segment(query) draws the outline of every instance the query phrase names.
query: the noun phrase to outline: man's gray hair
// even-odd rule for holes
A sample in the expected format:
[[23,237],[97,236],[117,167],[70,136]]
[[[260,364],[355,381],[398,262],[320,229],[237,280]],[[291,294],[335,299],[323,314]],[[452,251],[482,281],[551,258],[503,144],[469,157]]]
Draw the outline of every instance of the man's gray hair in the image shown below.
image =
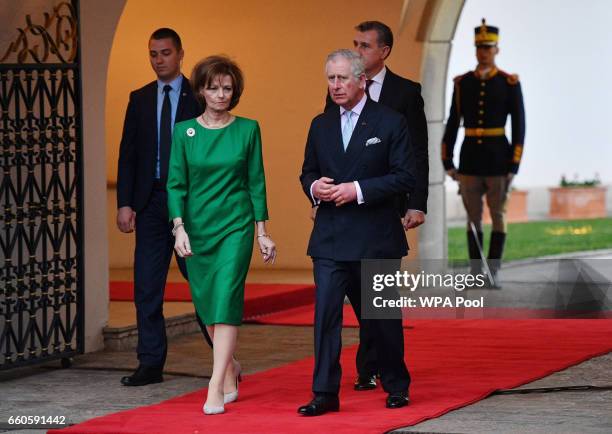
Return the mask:
[[361,58],[360,54],[352,50],[346,49],[339,49],[332,52],[327,56],[326,65],[326,70],[328,62],[335,61],[339,56],[349,61],[351,65],[351,71],[354,77],[358,80],[365,72],[365,68],[362,57]]

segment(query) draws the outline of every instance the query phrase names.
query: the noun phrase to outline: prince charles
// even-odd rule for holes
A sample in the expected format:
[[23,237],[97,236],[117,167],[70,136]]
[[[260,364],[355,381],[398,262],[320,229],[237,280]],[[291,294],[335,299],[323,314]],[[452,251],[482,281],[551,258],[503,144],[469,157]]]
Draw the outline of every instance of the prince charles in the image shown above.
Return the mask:
[[387,393],[386,408],[398,408],[407,405],[410,377],[404,362],[403,333],[401,319],[361,319],[361,259],[399,259],[407,254],[407,244],[395,198],[411,192],[414,182],[407,123],[401,115],[366,98],[364,65],[358,54],[349,50],[337,50],[328,56],[326,66],[329,94],[338,107],[314,118],[309,131],[300,181],[309,201],[319,206],[308,248],[308,255],[312,257],[316,290],[314,339],[315,345],[315,362],[312,390],[315,398],[297,410],[303,416],[315,416],[339,409],[341,333],[344,295],[350,299],[361,326],[377,337],[376,342],[383,388]]

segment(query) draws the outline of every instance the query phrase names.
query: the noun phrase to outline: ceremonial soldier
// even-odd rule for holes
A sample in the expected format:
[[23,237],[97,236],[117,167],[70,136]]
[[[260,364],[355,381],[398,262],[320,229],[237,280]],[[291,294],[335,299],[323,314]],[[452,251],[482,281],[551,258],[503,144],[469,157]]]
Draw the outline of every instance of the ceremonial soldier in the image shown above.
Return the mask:
[[[525,130],[525,118],[521,88],[517,75],[506,73],[496,67],[495,58],[499,51],[498,45],[499,31],[497,27],[488,26],[483,18],[482,25],[475,29],[476,56],[478,63],[475,71],[470,71],[454,79],[454,91],[450,113],[442,143],[442,161],[447,174],[458,182],[468,219],[467,235],[469,256],[471,260],[480,260],[479,246],[483,249],[482,221],[483,199],[484,194],[491,213],[492,229],[488,255],[492,274],[495,275],[502,257],[506,236],[505,207],[509,187],[519,167],[523,151]],[[465,138],[461,147],[459,169],[455,169],[453,158],[455,142],[462,118],[465,131]],[[512,141],[508,141],[505,131],[507,115],[511,115]],[[476,236],[471,229],[470,223],[474,224]]]

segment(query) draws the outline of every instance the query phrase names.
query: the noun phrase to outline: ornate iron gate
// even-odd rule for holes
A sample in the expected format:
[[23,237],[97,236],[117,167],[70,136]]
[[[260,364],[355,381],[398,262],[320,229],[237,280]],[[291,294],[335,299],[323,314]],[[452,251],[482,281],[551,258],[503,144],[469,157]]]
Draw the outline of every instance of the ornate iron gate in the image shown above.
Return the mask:
[[83,262],[83,195],[81,93],[78,12],[78,1],[57,3],[52,12],[44,14],[44,23],[37,25],[29,14],[25,18],[25,27],[16,30],[16,38],[5,51],[0,47],[0,155],[0,207],[2,214],[0,221],[0,247],[3,257],[0,267],[0,370],[58,358],[65,362],[70,356],[83,351],[84,335]]

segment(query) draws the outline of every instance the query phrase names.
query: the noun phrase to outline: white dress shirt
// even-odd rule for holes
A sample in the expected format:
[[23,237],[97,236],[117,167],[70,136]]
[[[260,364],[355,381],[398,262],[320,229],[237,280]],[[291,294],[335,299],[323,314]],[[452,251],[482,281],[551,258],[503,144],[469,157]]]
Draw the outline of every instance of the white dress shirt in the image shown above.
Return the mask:
[[371,78],[372,82],[369,87],[368,90],[370,97],[373,101],[377,102],[379,101],[385,76],[387,71],[386,66],[385,65],[375,76]]
[[[362,98],[351,110],[351,117],[353,132],[367,100],[367,96],[364,94]],[[363,194],[358,181],[353,181],[356,189],[357,199],[357,204],[363,204],[364,202]],[[340,106],[339,108],[340,110],[341,130],[342,132],[347,121],[347,116],[345,115],[346,109]],[[315,184],[319,180],[315,180],[311,185],[310,189],[310,193],[314,203],[318,205],[321,201],[313,196],[313,189]]]

